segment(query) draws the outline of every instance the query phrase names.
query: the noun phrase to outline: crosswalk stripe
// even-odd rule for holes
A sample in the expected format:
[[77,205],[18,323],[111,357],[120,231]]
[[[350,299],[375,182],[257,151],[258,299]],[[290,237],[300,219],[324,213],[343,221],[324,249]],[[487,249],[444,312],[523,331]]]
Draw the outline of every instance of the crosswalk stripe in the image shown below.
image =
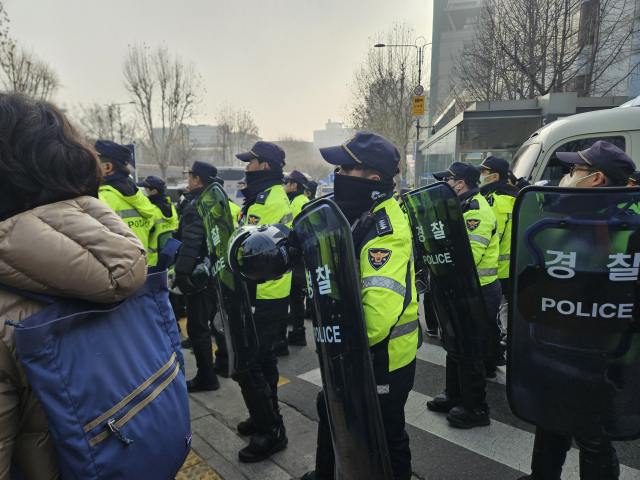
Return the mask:
[[[534,435],[525,431],[494,420],[489,427],[480,427],[467,430],[462,430],[451,427],[446,419],[446,415],[429,411],[426,406],[426,402],[433,399],[428,396],[411,390],[405,409],[406,423],[476,453],[520,471],[530,473],[531,456],[533,449]],[[572,448],[567,456],[562,475],[562,480],[579,480],[579,455],[578,450]],[[301,379],[318,386],[322,388],[322,380],[320,367],[297,376]],[[640,476],[640,471],[621,464],[620,480],[637,480]],[[425,356],[438,354],[427,347],[424,351]],[[440,348],[434,345],[424,344],[420,351],[426,346]]]
[[[446,365],[446,351],[440,346],[427,343],[423,343],[421,347],[417,351],[416,357],[420,360],[445,367]],[[496,379],[488,379],[488,381],[501,384],[506,386],[506,374],[505,367],[499,367],[496,372]]]

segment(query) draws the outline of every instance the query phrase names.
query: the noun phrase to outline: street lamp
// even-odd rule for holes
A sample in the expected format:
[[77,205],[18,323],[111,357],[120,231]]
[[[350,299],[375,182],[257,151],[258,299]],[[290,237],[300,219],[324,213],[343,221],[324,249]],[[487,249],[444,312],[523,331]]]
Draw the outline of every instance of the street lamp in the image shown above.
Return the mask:
[[[416,44],[404,45],[397,45],[375,44],[374,47],[376,48],[389,47],[413,47],[417,49],[418,80],[418,85],[420,85],[421,79],[421,70],[422,64],[424,57],[424,53],[425,47],[431,45],[431,43],[426,43],[426,39],[421,36],[416,39]],[[420,134],[420,130],[426,128],[433,128],[430,126],[424,127],[420,127],[420,120],[418,117],[417,122],[417,140],[419,140]],[[421,38],[424,42],[417,43]]]

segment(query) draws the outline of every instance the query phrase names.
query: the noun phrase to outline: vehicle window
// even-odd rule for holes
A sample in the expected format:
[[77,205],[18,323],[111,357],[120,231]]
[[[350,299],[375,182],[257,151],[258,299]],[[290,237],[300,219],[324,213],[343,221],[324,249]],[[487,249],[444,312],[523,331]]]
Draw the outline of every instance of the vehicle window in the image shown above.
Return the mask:
[[596,142],[601,140],[606,141],[616,146],[626,152],[626,142],[624,136],[602,136],[600,137],[595,137],[573,140],[562,145],[554,151],[550,158],[548,163],[544,170],[540,180],[548,180],[548,186],[558,186],[562,178],[569,173],[570,167],[560,162],[556,154],[558,152],[575,152],[582,151],[589,148]]
[[245,173],[246,173],[244,169],[224,169],[218,168],[218,176],[222,179],[226,181],[237,181],[241,180],[245,177]]
[[542,145],[538,143],[533,143],[522,147],[521,147],[516,154],[511,164],[511,169],[517,179],[523,177],[528,180],[541,149]]

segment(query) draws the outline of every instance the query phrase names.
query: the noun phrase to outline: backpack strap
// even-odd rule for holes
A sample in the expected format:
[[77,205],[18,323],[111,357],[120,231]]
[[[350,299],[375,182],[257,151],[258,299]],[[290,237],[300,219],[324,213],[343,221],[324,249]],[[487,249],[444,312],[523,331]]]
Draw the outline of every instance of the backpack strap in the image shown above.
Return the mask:
[[158,271],[167,270],[172,260],[181,244],[181,242],[173,238],[169,238],[166,243],[163,249],[158,258],[158,261],[156,265]]

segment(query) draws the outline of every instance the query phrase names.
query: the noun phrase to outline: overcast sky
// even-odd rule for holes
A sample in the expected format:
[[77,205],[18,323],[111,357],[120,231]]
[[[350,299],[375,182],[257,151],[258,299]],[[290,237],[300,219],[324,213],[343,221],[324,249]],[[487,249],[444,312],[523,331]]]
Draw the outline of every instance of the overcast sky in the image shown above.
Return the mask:
[[225,101],[249,110],[260,129],[260,135],[266,139],[274,139],[281,135],[291,135],[311,141],[313,130],[323,129],[326,120],[340,121],[353,71],[368,49],[368,38],[387,29],[395,22],[412,22],[417,34],[430,39],[432,0],[74,0],[2,0],[11,22],[9,35],[34,50],[54,66],[60,75],[63,86],[55,101],[62,105],[75,105],[79,103],[118,103],[128,101],[123,83],[122,62],[127,45],[143,42],[153,47],[163,42],[171,49],[196,62],[206,84],[203,112],[192,124],[214,124],[215,110]]

